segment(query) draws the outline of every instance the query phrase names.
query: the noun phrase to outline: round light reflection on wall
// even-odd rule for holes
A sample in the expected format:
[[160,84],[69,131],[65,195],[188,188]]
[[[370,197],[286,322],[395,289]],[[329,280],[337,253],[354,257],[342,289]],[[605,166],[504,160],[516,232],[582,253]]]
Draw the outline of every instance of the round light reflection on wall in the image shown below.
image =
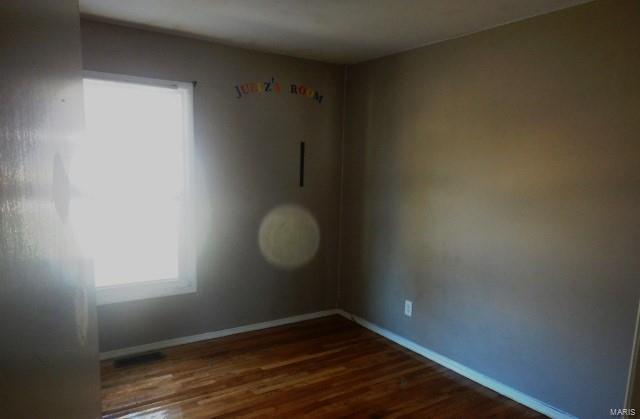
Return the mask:
[[318,250],[320,241],[320,230],[317,221],[309,211],[297,205],[282,205],[271,210],[263,219],[260,226],[258,236],[259,246],[262,254],[268,262],[280,268],[293,269],[300,267],[312,260]]

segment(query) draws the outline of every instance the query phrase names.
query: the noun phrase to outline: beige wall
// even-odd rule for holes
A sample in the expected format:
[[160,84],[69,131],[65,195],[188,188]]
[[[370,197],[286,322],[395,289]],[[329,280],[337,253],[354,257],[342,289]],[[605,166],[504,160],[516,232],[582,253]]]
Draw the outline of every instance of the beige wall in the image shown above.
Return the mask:
[[[193,294],[108,305],[98,307],[101,351],[222,329],[336,307],[336,272],[343,67],[248,51],[180,37],[86,21],[82,25],[84,68],[90,70],[182,81],[198,81],[194,91],[197,201],[198,216],[195,222],[202,234],[198,255],[198,292]],[[321,234],[320,251],[309,264],[297,270],[281,270],[266,262],[258,247],[258,228],[263,217],[274,207],[286,203],[299,204],[310,210],[319,222]],[[241,83],[268,80],[274,77],[282,86],[281,94],[255,94],[237,100],[234,86]],[[289,93],[290,82],[312,87],[323,95],[322,103]],[[298,186],[299,141],[306,141],[306,182],[303,190]]]
[[[609,408],[622,407],[640,284],[640,1],[611,0],[595,2],[348,68],[347,86],[341,289],[341,307],[544,402],[583,418],[608,417]],[[413,318],[403,316],[403,299],[413,300]]]
[[69,193],[64,178],[74,142],[82,133],[82,75],[79,14],[77,1],[21,0],[5,0],[0,3],[0,175],[0,418],[44,418],[87,419],[100,417],[100,386],[95,304],[91,272],[75,245],[67,217]]

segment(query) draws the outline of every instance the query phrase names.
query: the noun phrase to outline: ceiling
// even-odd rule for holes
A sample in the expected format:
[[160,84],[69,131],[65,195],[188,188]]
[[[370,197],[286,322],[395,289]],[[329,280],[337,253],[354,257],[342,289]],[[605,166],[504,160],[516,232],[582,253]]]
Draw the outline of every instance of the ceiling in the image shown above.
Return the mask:
[[197,37],[239,47],[335,63],[354,63],[391,54],[467,34],[586,2],[590,0],[80,0],[80,9],[85,17],[104,20]]

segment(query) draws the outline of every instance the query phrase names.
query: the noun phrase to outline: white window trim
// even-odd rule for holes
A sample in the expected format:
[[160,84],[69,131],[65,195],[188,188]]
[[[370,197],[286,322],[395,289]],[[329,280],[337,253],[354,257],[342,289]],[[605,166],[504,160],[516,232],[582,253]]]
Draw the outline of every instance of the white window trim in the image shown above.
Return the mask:
[[185,158],[184,189],[184,209],[182,213],[181,231],[179,246],[179,278],[110,286],[106,287],[96,287],[96,300],[98,305],[102,305],[153,298],[192,293],[197,291],[196,247],[194,241],[193,227],[190,222],[193,207],[192,202],[192,177],[194,157],[193,106],[193,82],[181,82],[93,71],[84,71],[84,79],[91,79],[122,82],[180,89],[183,95],[185,118],[185,147],[184,154]]

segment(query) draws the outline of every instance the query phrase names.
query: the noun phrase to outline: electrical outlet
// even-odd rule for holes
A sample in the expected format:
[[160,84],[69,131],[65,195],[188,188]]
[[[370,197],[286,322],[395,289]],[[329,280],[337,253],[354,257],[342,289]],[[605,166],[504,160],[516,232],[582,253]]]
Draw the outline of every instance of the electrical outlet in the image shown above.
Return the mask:
[[412,315],[412,301],[408,300],[405,300],[404,307],[404,312],[405,316],[411,317]]

